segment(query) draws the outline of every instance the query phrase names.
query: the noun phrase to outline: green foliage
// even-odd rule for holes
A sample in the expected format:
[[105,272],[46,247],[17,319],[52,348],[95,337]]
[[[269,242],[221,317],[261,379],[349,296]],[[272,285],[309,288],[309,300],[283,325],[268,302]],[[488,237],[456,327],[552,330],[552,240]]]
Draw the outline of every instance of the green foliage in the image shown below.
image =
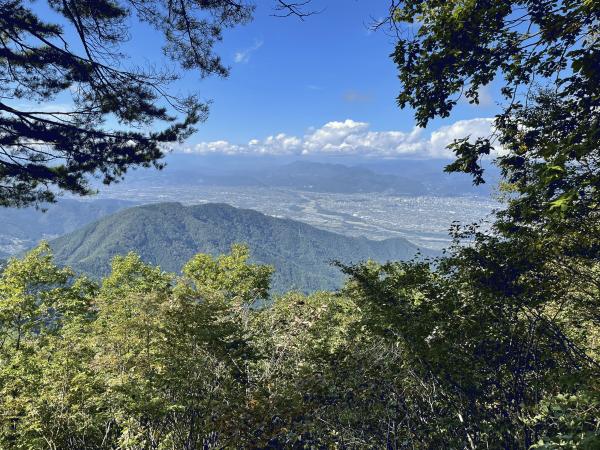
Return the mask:
[[[472,245],[437,263],[435,272],[427,263],[370,263],[344,269],[353,277],[341,293],[288,293],[259,308],[256,301],[266,300],[272,268],[248,262],[249,250],[235,245],[229,254],[213,257],[201,253],[192,258],[177,277],[145,263],[134,253],[113,259],[112,270],[99,287],[56,267],[45,243],[20,260],[11,260],[2,275],[0,307],[4,343],[0,363],[3,414],[0,418],[0,446],[12,448],[326,448],[473,448],[484,447],[595,448],[598,444],[598,361],[600,337],[597,325],[598,288],[576,284],[579,278],[545,258],[532,265],[536,242],[521,242],[516,255],[511,243],[479,236]],[[587,277],[597,277],[600,269],[581,267]],[[17,311],[27,311],[27,320],[15,321]]]
[[[232,253],[215,259],[200,254],[189,263],[182,278],[178,279],[144,263],[135,254],[114,258],[111,273],[98,288],[82,279],[70,280],[71,270],[54,267],[47,245],[43,244],[19,260],[11,260],[2,275],[1,303],[3,342],[0,366],[3,414],[0,418],[0,446],[14,448],[179,448],[201,445],[211,439],[211,432],[229,433],[218,440],[231,439],[237,433],[234,420],[240,410],[248,383],[245,366],[252,360],[251,339],[247,323],[251,309],[244,303],[266,295],[271,268],[246,264],[248,250],[240,246],[234,247]],[[46,315],[51,304],[54,316]]]
[[[47,390],[48,385],[64,387],[84,361],[79,359],[81,353],[75,349],[80,344],[74,343],[69,352],[64,351],[73,332],[84,328],[90,314],[90,299],[97,289],[94,285],[83,278],[74,279],[71,269],[59,269],[53,264],[49,246],[44,242],[21,260],[13,259],[9,260],[0,277],[0,390],[2,417],[0,428],[0,446],[8,448],[32,448],[45,445],[38,432],[42,424],[47,433],[59,432],[53,428],[59,423],[60,433],[64,430],[63,414],[53,415],[62,408],[58,405],[65,399],[55,391]],[[64,357],[57,366],[55,358]],[[69,416],[68,421],[74,420],[76,416]],[[23,423],[19,428],[14,423]]]
[[414,30],[400,38],[393,56],[400,72],[402,90],[398,98],[398,105],[415,107],[417,121],[424,126],[432,117],[448,117],[461,95],[472,103],[478,103],[479,89],[497,79],[503,84],[501,91],[505,101],[502,112],[496,116],[494,136],[471,143],[465,139],[456,141],[451,147],[459,159],[447,169],[471,173],[478,184],[483,178],[479,159],[495,147],[504,151],[496,161],[519,196],[511,201],[509,212],[513,220],[543,222],[557,215],[568,216],[593,214],[596,209],[600,176],[598,165],[600,81],[597,68],[600,64],[600,49],[597,33],[600,22],[600,11],[596,2],[575,0],[559,1],[469,1],[405,0],[394,5],[394,20],[405,23]]
[[192,282],[196,291],[201,292],[207,290],[211,292],[222,292],[226,298],[236,301],[244,305],[249,305],[255,301],[267,299],[273,267],[252,264],[248,263],[250,255],[248,247],[240,244],[234,244],[231,249],[231,255],[220,255],[215,259],[205,254],[199,254],[192,258],[183,268],[183,275]]
[[[180,276],[167,274],[135,254],[114,258],[112,270],[99,287],[55,266],[46,243],[20,259],[9,260],[0,277],[0,448],[108,448],[141,449],[206,448],[600,448],[600,233],[597,208],[598,138],[597,28],[600,9],[594,1],[502,2],[416,0],[400,2],[394,11],[395,20],[421,24],[414,40],[400,40],[395,56],[405,86],[399,103],[413,105],[422,124],[437,115],[448,115],[455,102],[448,96],[468,83],[467,97],[476,102],[478,87],[486,84],[500,71],[505,75],[507,96],[537,75],[557,82],[560,89],[537,91],[531,102],[513,103],[496,121],[500,141],[508,152],[499,159],[510,195],[491,232],[482,234],[476,226],[453,229],[457,244],[435,263],[419,261],[380,264],[374,261],[352,266],[337,263],[350,278],[342,292],[287,293],[264,308],[257,303],[267,297],[272,267],[249,263],[249,249],[235,245],[227,256],[191,255]],[[481,178],[479,155],[491,152],[491,142],[461,140],[454,146],[459,158],[451,169],[466,170]],[[298,234],[280,233],[283,222],[270,221],[269,236],[299,245]],[[129,210],[169,218],[173,205]],[[166,226],[176,228],[200,226],[193,213]],[[232,237],[257,217],[249,213],[233,221]],[[215,216],[232,220],[231,209],[213,206]],[[125,237],[147,235],[125,225]],[[181,242],[174,239],[165,247],[176,253]],[[217,223],[207,219],[207,229],[218,235]],[[92,226],[71,245],[79,247]]]
[[61,322],[73,315],[80,314],[86,307],[84,291],[93,288],[82,278],[71,284],[73,273],[70,269],[60,269],[53,265],[50,249],[47,243],[43,243],[21,260],[15,259],[9,260],[0,277],[0,295],[2,299],[2,311],[0,316],[2,349],[11,349],[18,352],[31,345],[35,338],[53,334],[60,326]]
[[[525,242],[491,242],[489,237],[480,236],[473,245],[440,262],[434,272],[426,264],[393,263],[381,266],[360,266],[344,269],[354,277],[346,292],[362,309],[366,326],[381,336],[404,349],[404,358],[422,384],[436,387],[436,395],[430,402],[442,401],[445,406],[432,416],[438,435],[429,435],[431,447],[451,443],[455,446],[483,447],[498,443],[504,448],[527,448],[540,440],[552,441],[572,432],[574,441],[587,440],[597,445],[598,375],[599,371],[597,315],[581,304],[581,292],[572,286],[573,274],[561,273],[561,268],[553,267]],[[552,417],[555,411],[550,405],[562,396],[575,399],[569,404],[565,402],[562,418]],[[587,294],[597,298],[597,287]]]
[[399,106],[413,106],[417,120],[422,126],[435,117],[448,117],[460,95],[477,104],[479,89],[498,78],[506,102],[495,119],[494,135],[474,142],[465,137],[449,146],[458,157],[446,170],[472,173],[476,184],[484,182],[481,157],[502,149],[496,159],[507,192],[505,209],[499,212],[491,233],[481,233],[475,228],[454,230],[457,240],[468,237],[471,245],[454,248],[434,270],[416,265],[388,264],[377,269],[365,267],[345,268],[354,278],[355,294],[379,320],[369,326],[378,331],[382,322],[405,347],[421,377],[433,377],[461,420],[457,442],[449,436],[442,441],[471,447],[500,445],[505,448],[597,448],[600,444],[598,425],[600,358],[598,341],[600,268],[598,207],[600,102],[598,74],[600,10],[596,1],[465,1],[409,0],[395,3],[393,18],[399,27],[402,21],[415,32],[401,35],[393,57],[399,68],[402,90],[398,98]]

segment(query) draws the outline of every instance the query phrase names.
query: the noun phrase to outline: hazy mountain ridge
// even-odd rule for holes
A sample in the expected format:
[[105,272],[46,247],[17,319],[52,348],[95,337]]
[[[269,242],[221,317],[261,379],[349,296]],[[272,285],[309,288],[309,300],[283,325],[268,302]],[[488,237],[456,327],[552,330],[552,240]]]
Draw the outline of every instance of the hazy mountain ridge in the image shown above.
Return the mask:
[[85,201],[70,199],[60,199],[57,203],[46,205],[46,211],[32,207],[20,209],[16,208],[0,208],[0,258],[25,250],[41,239],[51,239],[77,229],[91,222],[124,208],[134,206],[136,202],[112,199],[96,199],[89,201]]
[[329,164],[301,161],[296,161],[274,170],[266,171],[258,180],[265,185],[303,190],[320,192],[343,193],[352,193],[387,192],[397,194],[416,195],[425,192],[425,186],[419,182],[409,178],[375,172],[367,168],[337,164]]
[[[109,270],[109,260],[116,255],[136,251],[145,261],[162,266],[165,271],[178,272],[186,261],[199,251],[215,255],[227,252],[232,244],[238,242],[247,243],[250,247],[253,261],[275,265],[276,271],[273,280],[273,290],[296,289],[307,291],[338,288],[344,278],[338,270],[330,265],[330,261],[335,259],[345,262],[356,262],[370,258],[380,261],[410,259],[418,252],[418,247],[400,237],[377,242],[364,238],[354,238],[318,229],[307,224],[287,219],[274,218],[252,210],[239,209],[223,204],[208,204],[192,206],[183,206],[178,203],[161,203],[130,208],[116,213],[52,241],[51,245],[60,264],[72,266],[76,270],[95,276],[106,274]],[[423,248],[423,255],[435,255],[432,251]]]
[[198,186],[244,186],[281,188],[305,191],[339,193],[388,193],[396,195],[434,195],[449,196],[472,195],[489,195],[491,187],[495,185],[498,177],[498,169],[490,165],[487,174],[488,184],[475,188],[469,175],[444,173],[443,168],[451,161],[441,160],[392,160],[367,162],[363,161],[348,165],[336,163],[301,160],[295,160],[285,163],[272,159],[267,159],[261,163],[255,161],[246,168],[242,168],[235,164],[219,164],[210,159],[198,159],[193,155],[172,154],[167,161],[167,171],[154,171],[144,170],[132,173],[127,182],[132,186],[156,185],[169,186],[193,185]]

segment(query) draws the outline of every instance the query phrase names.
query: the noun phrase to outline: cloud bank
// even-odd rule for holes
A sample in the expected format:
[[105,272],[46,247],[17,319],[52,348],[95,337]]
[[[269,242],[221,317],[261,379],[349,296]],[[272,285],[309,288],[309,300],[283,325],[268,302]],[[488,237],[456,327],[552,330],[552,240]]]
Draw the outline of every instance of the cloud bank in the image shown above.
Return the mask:
[[427,135],[423,129],[416,127],[410,132],[392,131],[371,131],[369,123],[350,120],[329,122],[319,128],[311,129],[302,137],[293,136],[282,133],[261,139],[253,139],[245,144],[236,144],[223,140],[200,143],[180,149],[185,153],[239,155],[327,155],[376,157],[385,158],[410,157],[425,158],[442,158],[453,156],[445,147],[455,139],[471,136],[473,140],[478,137],[487,137],[492,133],[493,118],[477,118],[458,121],[450,125],[441,127]]
[[234,55],[234,62],[239,63],[247,63],[250,59],[252,53],[259,49],[265,43],[261,40],[255,40],[254,44],[250,47],[243,50],[237,51]]

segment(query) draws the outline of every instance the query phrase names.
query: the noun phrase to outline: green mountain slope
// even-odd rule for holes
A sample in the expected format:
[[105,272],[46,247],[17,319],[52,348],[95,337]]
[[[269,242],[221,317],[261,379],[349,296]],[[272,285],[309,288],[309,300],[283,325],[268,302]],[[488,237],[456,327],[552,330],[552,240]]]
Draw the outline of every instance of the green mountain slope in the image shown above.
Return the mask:
[[[162,203],[129,208],[90,224],[82,228],[50,242],[58,262],[93,276],[99,276],[108,273],[110,258],[134,250],[147,262],[160,265],[166,271],[179,272],[183,264],[198,252],[217,254],[228,252],[231,244],[238,242],[249,244],[254,261],[271,264],[277,269],[272,283],[275,291],[294,289],[306,291],[338,288],[344,278],[336,268],[330,266],[329,261],[336,259],[345,262],[356,262],[370,258],[380,261],[410,259],[418,252],[417,247],[404,239],[397,238],[380,241],[349,237],[321,230],[306,224],[290,220],[274,218],[251,210],[239,209],[223,204],[208,204],[185,207],[178,203]],[[423,251],[423,254],[430,255],[432,251]]]

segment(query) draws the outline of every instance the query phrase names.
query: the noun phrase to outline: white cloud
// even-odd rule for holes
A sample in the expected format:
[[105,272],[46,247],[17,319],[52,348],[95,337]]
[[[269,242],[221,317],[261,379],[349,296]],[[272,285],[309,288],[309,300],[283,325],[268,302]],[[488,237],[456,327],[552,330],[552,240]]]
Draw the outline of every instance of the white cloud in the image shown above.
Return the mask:
[[468,99],[463,95],[459,100],[461,104],[469,105],[475,108],[482,108],[480,107],[488,108],[494,106],[496,103],[494,99],[494,94],[491,87],[488,85],[484,86],[480,86],[477,90],[478,98],[479,103],[470,103]]
[[450,154],[445,147],[456,139],[463,138],[469,136],[474,140],[478,137],[488,137],[492,132],[493,118],[478,118],[474,119],[458,121],[448,126],[445,126],[431,133],[430,139],[429,139],[431,151],[443,155],[448,155]]
[[491,134],[493,118],[478,118],[468,120],[462,120],[434,131],[427,136],[424,129],[415,127],[409,132],[395,131],[371,131],[369,123],[350,120],[329,122],[319,128],[311,128],[302,138],[281,133],[261,139],[252,139],[246,144],[235,144],[222,140],[210,142],[203,142],[181,150],[187,153],[241,155],[348,155],[391,158],[408,156],[428,158],[447,157],[452,156],[450,151],[444,148],[455,139],[471,136],[473,140],[478,137],[486,137]]
[[479,105],[485,107],[493,106],[495,104],[494,99],[494,97],[491,91],[489,86],[480,86],[478,90],[479,101]]
[[259,49],[265,43],[261,40],[255,40],[253,45],[243,50],[237,51],[234,55],[234,61],[237,63],[245,63],[249,62],[252,53]]
[[38,112],[48,114],[54,112],[63,113],[67,113],[77,111],[73,103],[52,103],[30,102],[24,102],[16,105],[16,108],[22,110],[30,112]]

